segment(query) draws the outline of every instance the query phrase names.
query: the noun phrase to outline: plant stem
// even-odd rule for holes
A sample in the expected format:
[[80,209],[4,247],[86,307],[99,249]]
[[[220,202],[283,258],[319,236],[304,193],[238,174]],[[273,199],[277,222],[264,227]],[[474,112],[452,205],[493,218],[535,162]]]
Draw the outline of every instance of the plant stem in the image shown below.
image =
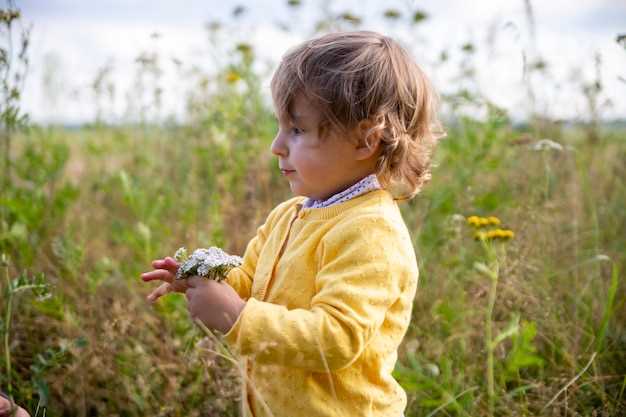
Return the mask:
[[486,333],[487,365],[487,379],[488,387],[489,409],[489,415],[493,417],[495,396],[494,379],[494,364],[492,340],[492,316],[496,295],[497,280],[492,279],[492,282],[489,294],[489,303],[487,312],[485,333]]
[[11,366],[11,359],[9,347],[9,336],[12,311],[12,303],[13,293],[11,289],[11,284],[9,276],[9,271],[8,262],[3,266],[5,270],[5,277],[7,285],[7,292],[8,296],[6,312],[5,311],[4,334],[5,362],[6,373],[7,377],[8,394],[10,398],[13,398],[11,374],[12,373]]
[[547,201],[551,195],[550,188],[552,172],[550,166],[549,159],[548,150],[541,151],[543,163],[544,163],[545,177],[544,201]]
[[490,278],[491,282],[488,299],[488,305],[485,320],[485,344],[487,355],[487,384],[489,411],[489,417],[494,416],[495,404],[495,389],[494,366],[494,351],[495,347],[493,343],[493,312],[496,300],[499,269],[499,265],[495,254],[492,247],[483,240],[483,246],[487,253],[489,261]]

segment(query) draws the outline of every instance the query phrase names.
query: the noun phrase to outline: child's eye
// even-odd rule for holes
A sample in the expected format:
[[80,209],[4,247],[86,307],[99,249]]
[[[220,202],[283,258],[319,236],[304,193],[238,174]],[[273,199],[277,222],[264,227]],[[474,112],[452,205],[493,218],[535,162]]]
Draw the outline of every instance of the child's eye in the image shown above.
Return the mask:
[[291,130],[291,132],[295,135],[299,135],[303,133],[304,132],[300,129],[296,127],[293,127]]

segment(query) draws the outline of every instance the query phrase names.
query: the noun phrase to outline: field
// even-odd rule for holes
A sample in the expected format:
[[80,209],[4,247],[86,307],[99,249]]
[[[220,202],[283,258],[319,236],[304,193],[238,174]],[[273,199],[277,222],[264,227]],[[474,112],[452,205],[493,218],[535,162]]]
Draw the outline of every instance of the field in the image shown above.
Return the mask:
[[[2,176],[0,248],[2,259],[0,282],[0,387],[34,415],[65,416],[239,416],[238,370],[219,338],[204,332],[188,319],[184,296],[170,294],[152,308],[144,299],[153,286],[140,282],[139,274],[150,269],[150,260],[173,255],[177,248],[220,246],[230,253],[241,254],[255,230],[272,208],[291,194],[269,149],[277,124],[262,96],[261,83],[250,67],[255,56],[243,45],[235,45],[232,62],[207,82],[214,86],[190,96],[188,123],[144,123],[113,125],[99,121],[73,129],[38,125],[3,114]],[[504,111],[478,95],[462,92],[441,98],[453,111],[443,117],[447,135],[437,147],[432,180],[416,198],[400,206],[412,236],[421,272],[411,325],[401,347],[394,375],[410,397],[405,416],[626,416],[626,250],[626,128],[598,121],[570,123],[534,117],[524,124],[514,124]],[[478,229],[467,221],[470,216],[497,217],[500,228],[515,232],[512,238],[483,241],[474,237]],[[471,102],[487,109],[484,117],[472,117],[455,110],[459,102]]]

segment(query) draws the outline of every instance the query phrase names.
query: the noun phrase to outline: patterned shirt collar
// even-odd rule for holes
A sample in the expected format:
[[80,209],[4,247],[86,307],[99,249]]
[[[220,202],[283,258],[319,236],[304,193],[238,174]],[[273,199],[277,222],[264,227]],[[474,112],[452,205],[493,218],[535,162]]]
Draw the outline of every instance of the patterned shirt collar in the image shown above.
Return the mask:
[[317,200],[309,198],[303,203],[303,208],[322,208],[341,203],[368,192],[374,190],[382,188],[375,174],[371,174],[360,180],[360,181],[346,189],[324,200]]

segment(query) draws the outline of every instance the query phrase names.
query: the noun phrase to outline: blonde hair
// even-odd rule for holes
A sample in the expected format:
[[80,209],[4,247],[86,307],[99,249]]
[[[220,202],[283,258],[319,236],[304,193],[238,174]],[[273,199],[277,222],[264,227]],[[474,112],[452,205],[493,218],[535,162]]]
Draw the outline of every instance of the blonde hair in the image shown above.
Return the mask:
[[367,31],[333,33],[309,40],[288,51],[284,56],[271,81],[271,88],[274,104],[279,114],[288,114],[295,96],[301,93],[321,111],[320,135],[324,137],[331,131],[345,134],[358,126],[361,121],[370,121],[373,127],[368,130],[364,139],[367,145],[369,135],[378,134],[381,138],[381,151],[377,161],[376,173],[383,186],[391,191],[396,199],[409,199],[415,196],[430,178],[431,155],[439,138],[445,135],[437,118],[435,110],[438,98],[426,76],[404,48],[392,39],[375,32]]

